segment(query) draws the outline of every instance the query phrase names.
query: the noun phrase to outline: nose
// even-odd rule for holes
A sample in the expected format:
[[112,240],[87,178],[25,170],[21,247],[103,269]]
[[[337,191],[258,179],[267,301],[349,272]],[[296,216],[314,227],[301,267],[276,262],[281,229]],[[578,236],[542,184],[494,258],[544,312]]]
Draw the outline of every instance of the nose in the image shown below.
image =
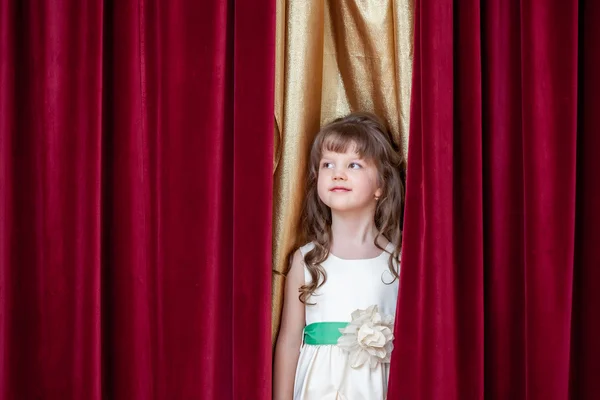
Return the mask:
[[333,179],[335,181],[344,181],[348,178],[347,177],[344,171],[340,169],[336,168],[334,172]]

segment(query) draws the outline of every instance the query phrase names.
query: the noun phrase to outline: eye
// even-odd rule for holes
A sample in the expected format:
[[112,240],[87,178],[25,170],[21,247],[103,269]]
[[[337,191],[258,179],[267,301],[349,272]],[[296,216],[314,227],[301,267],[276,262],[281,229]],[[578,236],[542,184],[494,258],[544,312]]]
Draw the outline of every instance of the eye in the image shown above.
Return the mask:
[[352,169],[358,169],[362,168],[362,165],[358,163],[354,162],[353,162],[349,164],[349,168]]
[[322,168],[331,168],[333,167],[333,163],[329,162],[328,163],[327,161],[322,163]]

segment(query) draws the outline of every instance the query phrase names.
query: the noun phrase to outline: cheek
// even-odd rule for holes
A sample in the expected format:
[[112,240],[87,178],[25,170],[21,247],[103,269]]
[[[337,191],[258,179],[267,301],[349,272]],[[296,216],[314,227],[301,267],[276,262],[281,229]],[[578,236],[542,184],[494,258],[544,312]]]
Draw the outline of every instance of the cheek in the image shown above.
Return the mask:
[[378,187],[377,184],[377,178],[371,176],[367,179],[363,180],[362,184],[361,184],[363,191],[366,194],[370,195],[374,194]]
[[370,176],[370,184],[374,189],[375,190],[380,187],[381,187],[380,183],[379,178],[376,172]]
[[317,178],[317,190],[320,196],[321,194],[322,196],[323,191],[326,190],[327,186],[325,177],[320,173]]

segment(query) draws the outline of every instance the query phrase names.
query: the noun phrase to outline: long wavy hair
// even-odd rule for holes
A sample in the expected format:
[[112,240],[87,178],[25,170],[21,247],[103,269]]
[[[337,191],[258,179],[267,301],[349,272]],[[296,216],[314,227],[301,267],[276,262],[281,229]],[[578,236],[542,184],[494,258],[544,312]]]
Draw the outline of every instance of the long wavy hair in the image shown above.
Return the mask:
[[[351,146],[364,159],[374,163],[378,172],[378,183],[383,192],[377,202],[374,218],[377,234],[373,243],[377,248],[390,254],[388,265],[394,279],[399,278],[398,267],[402,243],[402,224],[404,201],[404,161],[397,144],[381,120],[373,114],[361,112],[351,114],[335,120],[322,128],[313,141],[309,158],[309,168],[306,186],[307,190],[302,217],[302,222],[305,238],[316,245],[303,258],[311,277],[311,282],[300,287],[299,300],[306,304],[309,297],[326,282],[327,276],[321,264],[329,255],[332,238],[331,223],[332,225],[331,209],[321,201],[317,189],[319,166],[323,151],[344,152]],[[378,240],[382,236],[394,245],[392,253],[378,245]]]

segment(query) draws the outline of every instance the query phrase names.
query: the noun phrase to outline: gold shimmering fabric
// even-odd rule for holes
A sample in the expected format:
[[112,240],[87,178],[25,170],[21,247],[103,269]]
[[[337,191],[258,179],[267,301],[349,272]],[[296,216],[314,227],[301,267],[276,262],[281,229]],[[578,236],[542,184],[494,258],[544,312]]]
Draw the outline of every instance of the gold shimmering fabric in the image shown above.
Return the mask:
[[[287,270],[289,253],[302,244],[299,221],[302,205],[309,147],[320,126],[352,111],[371,111],[385,119],[401,145],[403,153],[407,156],[412,65],[413,7],[411,0],[277,0],[277,15],[275,106],[275,123],[273,238],[273,270],[283,273]],[[275,339],[279,328],[284,278],[274,273],[272,312],[272,338]]]

